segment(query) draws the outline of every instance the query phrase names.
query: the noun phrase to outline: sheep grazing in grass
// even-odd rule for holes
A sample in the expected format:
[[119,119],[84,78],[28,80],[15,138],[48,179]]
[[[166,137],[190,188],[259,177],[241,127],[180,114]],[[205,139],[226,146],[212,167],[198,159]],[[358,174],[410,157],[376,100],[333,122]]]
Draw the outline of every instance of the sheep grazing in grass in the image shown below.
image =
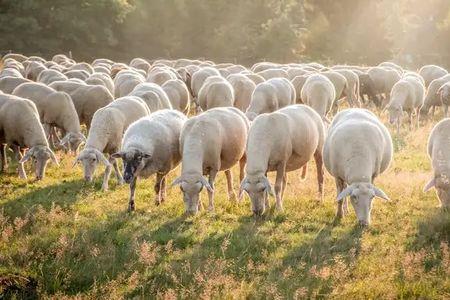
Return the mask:
[[232,74],[227,77],[228,82],[230,83],[234,91],[234,106],[244,112],[245,112],[250,104],[251,98],[253,92],[257,85],[250,79],[246,76],[242,74],[238,73],[239,74]]
[[416,115],[417,119],[417,126],[419,126],[419,112],[424,102],[425,88],[422,82],[417,77],[411,76],[407,76],[399,81],[393,86],[390,97],[390,101],[387,106],[387,110],[389,111],[389,119],[391,124],[396,124],[397,130],[397,134],[399,134],[402,117],[404,112],[408,113],[410,122],[410,127],[412,130],[413,124],[413,116]]
[[317,168],[319,199],[322,200],[323,194],[323,170],[322,149],[325,135],[324,126],[320,115],[308,106],[299,104],[285,107],[274,112],[258,116],[253,122],[249,132],[246,152],[247,160],[245,179],[241,182],[240,197],[244,191],[248,193],[252,204],[252,210],[255,216],[261,216],[268,207],[268,194],[273,194],[271,186],[267,177],[267,172],[276,171],[275,193],[276,201],[276,207],[279,211],[283,209],[282,201],[287,182],[287,173],[301,168],[305,168],[308,161],[314,156]]
[[[209,204],[209,211],[214,210],[214,182],[219,171],[225,171],[227,182],[228,192],[228,196],[231,200],[236,198],[235,193],[233,189],[231,168],[239,161],[241,173],[240,178],[242,179],[245,162],[245,147],[249,125],[248,121],[244,114],[236,108],[233,107],[215,108],[204,112],[197,116],[193,117],[186,122],[182,130],[180,140],[180,152],[182,155],[182,168],[181,175],[171,185],[179,185],[183,195],[186,212],[196,214],[201,206],[200,195],[201,190],[205,187],[208,192]],[[202,175],[210,175],[208,180]]]
[[6,76],[8,77],[4,77],[0,78],[0,91],[2,91],[4,93],[11,94],[15,88],[23,83],[27,82],[31,82],[31,80],[24,78],[20,77],[16,77]]
[[61,141],[62,144],[67,144],[69,149],[76,150],[81,143],[85,141],[85,137],[82,133],[78,116],[71,98],[66,92],[59,92],[43,84],[30,82],[19,85],[13,92],[14,95],[28,99],[34,102],[38,110],[41,122],[45,125],[46,133],[50,135],[52,126],[62,129],[65,135]]
[[258,115],[275,111],[281,108],[295,103],[296,96],[294,87],[290,81],[284,78],[273,78],[257,85],[252,95],[250,104],[246,111],[246,115],[252,122]]
[[111,155],[120,150],[123,134],[130,124],[137,120],[150,114],[148,107],[140,98],[133,96],[127,96],[116,100],[95,112],[92,121],[85,147],[79,154],[74,164],[81,162],[83,166],[85,180],[89,182],[92,181],[98,163],[103,163],[106,167],[102,185],[102,189],[106,191],[109,187],[109,179],[111,172],[111,165],[113,166],[119,183],[123,184],[123,179],[118,166],[116,159],[112,157],[107,160],[103,153]]
[[330,110],[336,97],[336,91],[334,86],[332,82],[325,76],[321,74],[315,74],[308,77],[305,82],[301,91],[301,98],[304,103],[305,104],[313,108],[322,118],[324,120],[329,123],[328,119],[326,117]]
[[434,115],[435,107],[440,106],[442,106],[442,101],[440,95],[440,88],[445,84],[449,82],[450,82],[450,74],[448,74],[444,76],[434,80],[429,84],[424,101],[424,103],[420,111],[420,112],[423,116],[427,116],[430,111],[430,108],[432,108],[431,115],[432,116]]
[[425,86],[428,88],[432,81],[436,79],[438,79],[448,74],[448,71],[443,68],[439,66],[433,65],[425,65],[419,70],[419,74],[423,77],[425,82]]
[[200,107],[203,111],[213,108],[220,107],[226,107],[233,106],[234,102],[234,90],[230,83],[222,76],[209,76],[204,82],[198,94],[198,103]]
[[347,211],[346,197],[350,196],[350,200],[356,212],[360,225],[369,225],[373,197],[379,197],[389,201],[388,196],[379,188],[374,185],[373,181],[388,168],[392,159],[393,147],[391,137],[387,129],[372,112],[364,109],[353,108],[342,111],[336,115],[331,124],[326,138],[323,150],[323,157],[325,166],[328,171],[335,179],[337,191],[337,200],[338,204],[337,217],[341,218]]
[[165,199],[166,179],[166,175],[178,165],[181,159],[181,155],[179,149],[179,141],[181,129],[188,118],[180,112],[173,110],[162,110],[145,117],[141,118],[129,126],[124,135],[122,146],[120,151],[112,155],[113,158],[122,158],[124,165],[124,173],[123,177],[126,183],[130,184],[130,194],[128,210],[132,212],[135,208],[135,190],[138,177],[146,178],[156,173],[156,181],[154,187],[155,195],[156,193],[155,202],[159,206]]
[[146,104],[151,112],[154,112],[163,109],[172,109],[172,106],[167,95],[163,89],[158,85],[154,83],[145,82],[138,85],[128,94],[131,96],[135,96],[141,98]]
[[[40,122],[38,111],[35,104],[29,100],[11,95],[1,94],[0,97],[0,145],[5,144],[15,148],[20,160],[18,169],[20,178],[27,178],[24,168],[24,163],[31,159],[34,161],[36,179],[39,180],[44,178],[46,166],[49,158],[58,166],[58,161],[54,154],[49,147],[44,130]],[[2,149],[2,169],[6,168],[6,159],[3,146]],[[28,148],[27,152],[22,157],[21,148]]]
[[190,107],[191,97],[190,93],[186,85],[182,80],[178,79],[174,79],[166,82],[161,87],[167,95],[168,98],[172,106],[172,108],[177,110],[186,114],[188,113]]
[[429,137],[427,151],[432,164],[433,172],[432,179],[424,186],[424,192],[429,191],[434,186],[442,208],[446,209],[450,209],[450,151],[449,153],[450,145],[450,119],[446,118],[437,123],[432,130]]

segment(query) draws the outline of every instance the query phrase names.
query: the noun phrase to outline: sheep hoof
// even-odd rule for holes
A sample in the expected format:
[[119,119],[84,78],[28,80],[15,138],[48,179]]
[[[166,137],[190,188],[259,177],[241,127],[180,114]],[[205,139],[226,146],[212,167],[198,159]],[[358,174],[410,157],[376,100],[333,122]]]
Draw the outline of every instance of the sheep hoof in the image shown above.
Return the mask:
[[209,205],[208,207],[208,211],[210,212],[214,212],[214,206],[213,205]]

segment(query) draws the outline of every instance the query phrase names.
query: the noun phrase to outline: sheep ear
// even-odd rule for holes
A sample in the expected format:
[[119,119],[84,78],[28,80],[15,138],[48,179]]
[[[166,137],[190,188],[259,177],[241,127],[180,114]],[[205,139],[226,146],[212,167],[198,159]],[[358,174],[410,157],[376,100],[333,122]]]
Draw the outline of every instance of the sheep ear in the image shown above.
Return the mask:
[[172,182],[172,184],[170,186],[171,188],[177,185],[180,185],[184,180],[181,176],[177,178]]
[[24,163],[29,160],[32,156],[35,148],[33,147],[29,149],[22,158],[19,162],[20,164]]
[[102,153],[96,149],[95,152],[98,160],[100,161],[107,167],[111,166],[111,165],[104,155],[102,154],[104,153]]
[[113,153],[111,156],[111,157],[116,159],[121,158],[124,156],[124,152],[115,152],[117,153]]
[[376,197],[378,197],[387,201],[390,201],[390,198],[380,189],[374,186],[373,189]]
[[214,191],[213,189],[207,180],[202,176],[200,181],[207,190],[211,193],[215,192]]
[[266,188],[266,190],[269,194],[269,195],[273,197],[274,195],[274,193],[271,185],[267,177],[264,176],[264,184]]
[[246,187],[248,184],[248,179],[246,178],[245,177],[241,183],[239,191],[239,195],[238,197],[240,201],[243,197],[245,190],[246,192]]
[[343,200],[346,197],[350,195],[353,191],[354,187],[351,185],[349,186],[342,191],[341,191],[337,197],[337,201],[339,202]]
[[432,178],[425,186],[423,189],[423,192],[428,192],[431,188],[435,187],[435,178]]
[[47,149],[47,151],[50,155],[51,160],[52,160],[55,165],[59,166],[59,163],[55,155],[51,149],[47,147],[46,151]]

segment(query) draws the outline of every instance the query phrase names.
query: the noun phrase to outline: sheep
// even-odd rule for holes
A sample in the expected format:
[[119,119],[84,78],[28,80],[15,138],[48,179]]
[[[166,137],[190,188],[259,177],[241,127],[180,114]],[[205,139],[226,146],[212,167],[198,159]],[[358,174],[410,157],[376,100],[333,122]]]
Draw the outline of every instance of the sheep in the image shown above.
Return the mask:
[[42,71],[47,69],[42,63],[34,61],[30,61],[26,67],[25,70],[25,77],[33,81],[36,81],[38,76]]
[[4,77],[0,78],[0,91],[2,91],[4,93],[11,94],[16,87],[23,83],[27,82],[31,82],[31,80],[21,77],[14,77],[6,76],[8,77]]
[[240,199],[244,191],[250,196],[252,209],[255,216],[261,216],[268,206],[268,194],[273,194],[271,186],[267,177],[267,172],[276,171],[275,195],[276,199],[276,209],[283,210],[282,201],[287,182],[287,173],[301,168],[305,168],[308,161],[314,156],[316,164],[319,196],[321,202],[323,197],[323,172],[322,149],[324,143],[325,129],[320,115],[311,108],[305,105],[297,104],[288,106],[274,112],[258,116],[253,122],[249,132],[246,151],[247,163],[245,170],[246,174],[245,179],[241,182]]
[[209,76],[204,82],[201,88],[198,93],[198,97],[197,101],[200,108],[204,111],[213,108],[218,107],[222,107],[233,106],[234,102],[234,91],[232,86],[226,79],[221,76]]
[[240,74],[232,74],[227,77],[227,80],[231,85],[234,91],[234,106],[244,112],[245,112],[250,104],[252,94],[256,87],[255,83],[245,75],[238,73]]
[[[27,178],[24,168],[24,163],[32,158],[35,163],[35,174],[37,181],[44,178],[47,162],[50,158],[56,165],[59,165],[56,157],[49,147],[44,130],[40,122],[38,112],[36,106],[32,101],[12,95],[2,94],[0,97],[0,102],[3,102],[0,109],[0,144],[7,144],[11,146],[17,146],[19,159],[19,177],[25,179]],[[2,154],[2,166],[5,167],[6,163],[4,153]],[[28,148],[28,150],[23,157],[20,148]]]
[[[93,180],[93,176],[98,163],[103,163],[106,167],[101,190],[106,191],[109,187],[109,179],[111,172],[111,168],[113,165],[119,184],[123,184],[123,179],[116,160],[112,155],[120,150],[123,134],[130,124],[137,120],[150,114],[145,102],[139,98],[134,96],[127,96],[115,100],[106,106],[96,111],[93,117],[87,140],[84,148],[79,154],[74,162],[74,166],[80,162],[83,166],[85,181],[90,182]],[[110,154],[107,160],[103,153]]]
[[[348,87],[347,81],[345,76],[342,75],[334,70],[332,71],[326,71],[319,73],[327,77],[332,83],[335,89],[335,98],[333,102],[333,112],[336,113],[338,109],[339,100],[343,97],[343,93]],[[349,103],[351,106],[350,102]]]
[[397,136],[399,134],[402,117],[404,111],[409,114],[410,123],[410,127],[412,130],[413,122],[413,113],[415,113],[417,117],[417,126],[419,126],[419,112],[424,102],[425,88],[422,82],[416,76],[407,76],[396,83],[391,90],[390,101],[387,107],[389,114],[390,123],[392,124],[396,123],[397,127]]
[[6,60],[9,59],[13,59],[19,62],[22,62],[28,59],[28,57],[21,54],[15,53],[7,53],[9,54],[5,54],[1,59],[2,63]]
[[268,80],[274,78],[289,78],[289,77],[288,73],[284,70],[279,68],[270,68],[272,69],[267,69],[263,71],[256,73],[261,76],[266,80]]
[[102,73],[94,72],[96,73],[91,74],[85,81],[87,84],[92,85],[101,85],[108,89],[108,90],[113,96],[114,92],[114,83],[109,75]]
[[392,159],[393,148],[392,139],[387,129],[371,111],[359,108],[349,108],[338,113],[331,124],[324,144],[323,153],[324,164],[329,173],[335,178],[337,193],[337,210],[336,217],[341,218],[347,211],[347,203],[344,199],[349,195],[360,225],[369,226],[372,201],[375,196],[389,201],[388,196],[379,188],[374,185],[373,181],[388,168]]
[[256,73],[267,70],[268,69],[279,68],[280,66],[279,64],[271,62],[258,62],[251,67],[251,71],[255,73]]
[[439,90],[445,83],[450,82],[450,74],[448,74],[444,76],[434,80],[430,83],[425,97],[424,104],[422,107],[421,111],[420,111],[423,116],[426,116],[431,108],[432,108],[432,114],[430,115],[434,115],[434,111],[436,106],[441,106],[442,104],[441,100],[439,96]]
[[103,65],[108,65],[109,67],[110,68],[114,63],[115,62],[109,59],[103,58],[97,58],[99,59],[95,59],[92,63],[92,65],[95,69],[96,66]]
[[295,103],[296,94],[293,86],[290,81],[284,78],[273,78],[257,85],[252,95],[250,104],[246,112],[246,115],[252,122],[259,114],[272,112],[281,108]]
[[404,71],[402,67],[392,62],[383,62],[378,65],[380,67],[387,67],[396,70],[399,74],[403,74],[404,72]]
[[126,183],[130,184],[130,194],[128,207],[128,211],[135,211],[135,191],[137,179],[139,177],[147,178],[156,173],[156,181],[154,186],[154,190],[156,195],[155,200],[156,206],[165,201],[166,178],[167,174],[177,166],[181,160],[181,156],[179,148],[179,141],[181,129],[188,118],[180,112],[173,110],[162,110],[145,117],[141,118],[129,126],[124,135],[122,146],[120,151],[112,155],[113,158],[122,158],[124,165],[124,173],[123,177]]
[[38,76],[36,81],[42,83],[46,85],[48,85],[55,81],[63,81],[68,80],[68,77],[58,71],[50,69],[46,69],[48,70],[43,70]]
[[197,104],[196,99],[201,88],[204,82],[208,77],[213,76],[220,76],[220,72],[216,69],[211,67],[205,67],[201,69],[192,74],[191,83],[191,89],[193,98],[193,102]]
[[240,73],[244,75],[247,77],[255,83],[255,85],[258,85],[260,83],[265,82],[265,79],[261,76],[255,73],[248,71],[244,71]]
[[56,62],[54,63],[60,64],[70,59],[64,54],[57,54],[53,56],[51,61]]
[[433,65],[425,65],[419,70],[419,74],[424,78],[426,88],[428,88],[432,81],[436,79],[440,78],[448,74],[448,71],[443,68],[439,66]]
[[315,74],[308,77],[301,91],[301,98],[303,103],[311,107],[321,116],[323,120],[329,123],[328,119],[326,117],[331,108],[336,97],[336,90],[332,82],[325,76],[321,74]]
[[76,78],[85,81],[88,77],[89,79],[90,73],[84,70],[68,70],[64,72],[64,75],[68,77],[69,78]]
[[307,79],[311,74],[307,73],[307,74],[297,76],[292,79],[291,82],[294,87],[296,94],[296,99],[295,103],[299,104],[303,104],[303,102],[301,98],[301,91]]
[[[174,180],[172,186],[179,185],[183,195],[186,212],[196,214],[201,206],[199,195],[204,186],[207,190],[209,199],[209,211],[214,210],[214,184],[216,176],[219,171],[225,171],[227,182],[228,197],[232,199],[236,198],[233,188],[231,169],[238,161],[240,165],[240,180],[242,180],[243,170],[245,163],[245,147],[249,125],[248,120],[242,112],[236,108],[232,107],[220,107],[211,109],[189,119],[182,128],[180,139],[180,152],[182,155],[182,168],[180,177]],[[208,182],[202,175],[209,175]]]
[[112,102],[114,98],[107,88],[103,86],[93,86],[67,81],[56,81],[48,86],[58,91],[67,93],[71,98],[78,116],[80,124],[85,124],[88,131],[90,128],[93,116],[96,111]]
[[68,68],[68,71],[83,71],[88,73],[89,75],[94,73],[94,71],[93,67],[89,64],[85,62],[81,62],[73,65]]
[[102,65],[98,65],[100,66],[95,66],[94,69],[94,74],[96,73],[100,73],[108,75],[111,75],[111,71],[109,67]]
[[115,98],[123,97],[131,93],[136,86],[144,82],[145,82],[145,78],[140,74],[134,71],[130,70],[121,70],[115,75],[114,80],[114,94]]
[[189,112],[190,104],[191,101],[190,97],[190,93],[185,82],[179,79],[173,79],[165,82],[161,87],[167,95],[173,109],[175,109],[186,114]]
[[305,69],[297,67],[288,67],[286,70],[286,71],[288,75],[288,79],[292,82],[295,77],[304,75],[310,72],[305,70]]
[[129,66],[138,69],[140,69],[147,73],[151,67],[151,65],[145,60],[141,58],[135,58],[130,62]]
[[450,105],[450,82],[447,82],[440,87],[437,92],[438,96],[440,99],[442,106],[444,106],[444,118],[447,118],[448,116],[448,108]]
[[22,74],[17,69],[13,68],[5,68],[0,71],[0,79],[6,77],[10,77],[23,78]]
[[432,130],[429,137],[427,149],[427,152],[433,168],[433,175],[429,182],[425,186],[423,190],[425,192],[429,191],[430,189],[434,187],[442,208],[445,209],[450,209],[450,192],[449,194],[450,186],[450,154],[448,150],[450,146],[450,118],[445,118],[436,124]]
[[159,85],[152,83],[145,82],[136,86],[131,93],[128,94],[131,96],[136,96],[142,99],[146,104],[151,112],[154,112],[158,110],[165,109],[172,109],[172,106],[167,95],[163,89]]
[[23,65],[15,60],[11,59],[7,59],[3,64],[3,69],[10,68],[15,69],[20,72],[20,73],[22,76],[25,75],[25,69]]
[[59,92],[50,87],[45,86],[44,84],[31,82],[29,83],[24,83],[15,88],[12,94],[24,98],[28,99],[35,103],[38,110],[41,122],[45,125],[46,132],[50,134],[52,125],[61,129],[65,132],[65,136],[60,142],[64,144],[68,144],[68,148],[75,151],[81,143],[86,140],[82,133],[78,116],[71,98],[66,92]]
[[346,99],[350,106],[355,106],[360,107],[361,105],[359,98],[360,90],[359,92],[360,83],[358,75],[353,71],[352,70],[342,69],[334,69],[333,71],[340,74],[344,76],[346,80],[346,86],[344,90],[344,93],[346,97]]
[[177,79],[177,76],[169,69],[165,67],[163,68],[157,68],[150,70],[146,80],[146,82],[154,83],[161,86],[163,84],[169,80],[176,79]]
[[385,67],[371,67],[367,73],[373,81],[375,89],[375,93],[384,95],[385,99],[383,105],[389,102],[390,93],[395,83],[401,79],[401,74],[394,69],[389,68]]

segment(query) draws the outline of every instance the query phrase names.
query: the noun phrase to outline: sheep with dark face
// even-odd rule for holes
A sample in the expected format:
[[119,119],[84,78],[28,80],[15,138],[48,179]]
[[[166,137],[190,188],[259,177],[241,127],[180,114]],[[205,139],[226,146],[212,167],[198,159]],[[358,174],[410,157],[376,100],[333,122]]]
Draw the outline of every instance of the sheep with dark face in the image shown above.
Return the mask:
[[122,146],[120,151],[111,156],[115,158],[122,158],[124,165],[124,173],[123,177],[126,183],[130,184],[130,194],[128,210],[132,212],[135,208],[135,191],[137,179],[141,177],[145,178],[157,174],[154,189],[156,194],[155,201],[157,205],[161,204],[165,198],[166,175],[178,165],[181,159],[181,155],[179,151],[179,141],[181,130],[187,118],[181,112],[165,109],[152,114],[150,116],[141,118],[129,126],[124,135]]

